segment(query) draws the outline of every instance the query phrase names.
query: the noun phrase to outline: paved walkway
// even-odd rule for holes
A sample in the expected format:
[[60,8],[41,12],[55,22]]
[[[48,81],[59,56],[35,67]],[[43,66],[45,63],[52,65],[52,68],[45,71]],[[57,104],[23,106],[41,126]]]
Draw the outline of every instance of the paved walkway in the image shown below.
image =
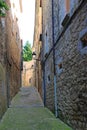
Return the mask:
[[44,106],[40,97],[38,93],[36,88],[32,87],[28,87],[30,88],[21,88],[20,92],[18,93],[12,101],[10,108],[8,108],[7,112],[6,112],[1,121],[0,126],[0,130],[72,130],[71,128],[66,125],[58,119],[56,119],[54,115],[46,108],[44,108]]

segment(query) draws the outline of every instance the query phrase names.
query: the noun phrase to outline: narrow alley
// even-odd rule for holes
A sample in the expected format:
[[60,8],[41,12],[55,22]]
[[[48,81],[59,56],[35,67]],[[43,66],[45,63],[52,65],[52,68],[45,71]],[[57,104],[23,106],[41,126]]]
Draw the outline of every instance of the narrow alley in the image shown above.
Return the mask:
[[0,0],[0,130],[87,130],[87,0]]
[[0,130],[70,130],[72,129],[68,127],[68,126],[58,119],[56,119],[54,115],[46,108],[44,106],[40,97],[39,93],[38,93],[36,88],[32,87],[28,87],[30,88],[21,88],[19,93],[16,95],[12,101],[10,108],[8,108],[7,112],[6,112],[1,121],[0,126]]

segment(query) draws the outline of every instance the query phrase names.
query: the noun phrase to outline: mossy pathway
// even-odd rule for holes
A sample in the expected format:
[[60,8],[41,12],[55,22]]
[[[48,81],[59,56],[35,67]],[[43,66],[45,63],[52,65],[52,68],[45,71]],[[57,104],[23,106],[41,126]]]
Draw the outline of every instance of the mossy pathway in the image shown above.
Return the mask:
[[1,121],[0,126],[0,130],[73,130],[65,124],[60,120],[55,118],[55,116],[46,108],[44,108],[42,101],[37,91],[34,87],[29,87],[31,88],[21,88],[21,90],[15,97],[12,101],[10,108],[8,108],[7,112],[6,112]]

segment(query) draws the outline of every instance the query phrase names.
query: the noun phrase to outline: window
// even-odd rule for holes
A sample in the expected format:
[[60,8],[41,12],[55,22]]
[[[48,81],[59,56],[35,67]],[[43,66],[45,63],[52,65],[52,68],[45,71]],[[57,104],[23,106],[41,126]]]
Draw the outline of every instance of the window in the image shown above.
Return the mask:
[[47,83],[50,83],[51,77],[50,79],[50,74],[48,74],[47,79]]
[[31,77],[29,80],[29,83],[31,83]]
[[62,69],[62,63],[61,63],[59,64],[58,65],[59,69]]
[[18,18],[16,16],[16,22],[18,22]]
[[87,33],[81,38],[82,46],[83,48],[87,46]]
[[59,75],[62,73],[63,69],[63,64],[62,57],[59,57],[56,63],[56,68],[58,76]]
[[82,55],[85,54],[87,54],[87,27],[81,31],[79,35],[79,38],[78,49]]
[[33,69],[34,65],[33,66],[32,64],[31,69]]
[[42,41],[42,34],[40,34],[39,42],[40,41]]
[[40,0],[40,7],[42,7],[42,0]]

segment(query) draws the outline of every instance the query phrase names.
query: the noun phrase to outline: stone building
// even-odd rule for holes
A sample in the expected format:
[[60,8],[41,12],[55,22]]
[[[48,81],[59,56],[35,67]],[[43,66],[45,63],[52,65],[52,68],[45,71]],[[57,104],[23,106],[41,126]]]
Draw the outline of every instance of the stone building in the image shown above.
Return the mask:
[[22,56],[21,58],[22,50],[22,40],[20,39],[19,28],[19,19],[22,12],[22,1],[20,0],[6,0],[6,4],[7,3],[9,7],[9,11],[6,12],[6,17],[4,18],[0,18],[0,119],[1,117],[5,111],[7,107],[9,107],[11,99],[12,99],[19,90],[19,89],[21,86],[21,69],[22,61],[21,63]]
[[[47,107],[51,110],[60,118],[65,122],[71,126],[76,130],[86,130],[87,128],[87,75],[87,12],[87,1],[85,0],[43,0],[42,3],[42,45],[41,56],[42,70],[43,78],[42,85],[43,83],[44,102]],[[36,35],[39,34],[38,31],[38,25],[37,28]],[[37,16],[37,20],[38,22],[38,18]],[[37,36],[36,39],[38,39]]]
[[41,59],[41,53],[42,39],[42,1],[40,0],[36,0],[35,5],[36,9],[35,7],[35,20],[34,35],[33,50],[34,51],[32,51],[34,55],[33,56],[33,60],[35,60],[35,85],[42,97],[42,86],[41,88],[42,84],[42,75],[41,66],[41,62],[40,57]]
[[35,80],[36,82],[35,77],[35,60],[32,60],[28,62],[26,61],[23,62],[23,66],[22,79],[22,86],[24,87],[28,87],[35,86]]
[[6,55],[6,39],[5,41],[6,36],[5,38],[6,33],[4,23],[4,21],[5,23],[4,18],[0,18],[0,118],[1,118],[7,107],[7,92],[6,77],[6,57],[5,59]]

